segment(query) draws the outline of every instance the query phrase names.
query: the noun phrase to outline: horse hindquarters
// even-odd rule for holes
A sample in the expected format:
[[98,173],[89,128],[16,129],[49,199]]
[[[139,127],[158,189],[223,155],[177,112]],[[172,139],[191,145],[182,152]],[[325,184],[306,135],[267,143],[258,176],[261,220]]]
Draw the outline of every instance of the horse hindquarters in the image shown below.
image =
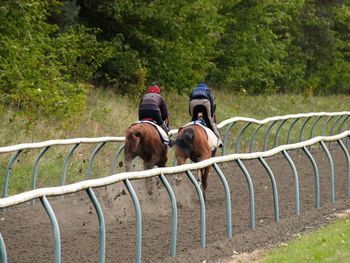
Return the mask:
[[128,131],[126,135],[125,146],[124,150],[125,162],[126,171],[130,171],[131,163],[134,158],[139,155],[138,150],[139,145],[141,142],[141,133],[138,131],[132,132],[134,131]]

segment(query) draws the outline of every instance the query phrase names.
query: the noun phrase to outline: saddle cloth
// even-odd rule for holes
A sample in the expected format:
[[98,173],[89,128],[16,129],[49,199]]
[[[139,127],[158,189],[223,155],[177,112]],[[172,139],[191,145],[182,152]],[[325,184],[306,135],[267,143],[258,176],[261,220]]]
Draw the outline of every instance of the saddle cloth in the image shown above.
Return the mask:
[[145,120],[141,120],[143,121],[139,121],[135,123],[148,123],[152,125],[156,128],[158,132],[160,137],[164,144],[168,145],[170,142],[170,140],[167,134],[160,126],[155,123],[151,121]]
[[187,126],[190,125],[194,124],[199,126],[204,129],[207,135],[209,147],[211,151],[215,150],[218,146],[219,142],[219,140],[212,130],[200,123],[201,122],[195,121],[191,121],[193,122],[190,122],[181,127],[182,128]]

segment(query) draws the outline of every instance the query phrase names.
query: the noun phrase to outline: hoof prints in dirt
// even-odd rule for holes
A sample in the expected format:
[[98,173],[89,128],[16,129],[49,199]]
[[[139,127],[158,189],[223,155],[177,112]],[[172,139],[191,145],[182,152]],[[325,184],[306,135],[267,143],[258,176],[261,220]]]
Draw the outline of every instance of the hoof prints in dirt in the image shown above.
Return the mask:
[[[277,225],[274,221],[273,199],[270,179],[258,160],[243,160],[253,180],[255,196],[256,231],[249,229],[249,200],[248,189],[244,176],[234,162],[223,164],[221,168],[230,186],[232,202],[232,217],[233,237],[231,241],[226,238],[225,203],[223,187],[217,175],[213,171],[209,177],[206,207],[207,244],[205,249],[200,249],[199,205],[195,191],[185,174],[166,176],[173,187],[177,199],[178,215],[177,254],[175,258],[168,257],[171,231],[171,206],[166,190],[155,180],[153,193],[150,197],[144,190],[144,181],[131,181],[140,200],[142,215],[142,262],[199,262],[206,259],[211,262],[230,257],[235,253],[249,252],[258,248],[270,247],[293,238],[300,232],[309,231],[329,222],[334,218],[334,214],[350,207],[350,201],[347,195],[347,168],[345,156],[334,144],[331,153],[334,161],[336,201],[332,206],[329,201],[329,167],[325,154],[318,148],[312,150],[319,169],[320,177],[321,209],[314,208],[315,200],[313,167],[301,150],[289,152],[298,170],[300,194],[300,217],[295,216],[294,208],[293,177],[288,163],[281,154],[266,159],[276,178],[279,197],[280,221]],[[9,208],[1,212],[0,228],[6,245],[9,262],[46,262],[53,261],[53,234],[49,220],[39,202],[34,206],[24,204]],[[96,214],[86,194],[82,192],[66,196],[62,201],[60,197],[48,198],[57,217],[61,232],[62,262],[98,262],[98,222]],[[115,185],[94,189],[101,204],[106,224],[106,262],[133,262],[135,258],[135,228],[134,209],[129,195],[122,182]]]

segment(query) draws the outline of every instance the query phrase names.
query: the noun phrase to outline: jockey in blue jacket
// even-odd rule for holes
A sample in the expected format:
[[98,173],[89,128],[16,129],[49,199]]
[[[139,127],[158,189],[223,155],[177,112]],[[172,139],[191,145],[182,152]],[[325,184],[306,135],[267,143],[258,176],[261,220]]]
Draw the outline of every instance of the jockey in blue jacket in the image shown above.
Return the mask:
[[222,143],[215,121],[215,108],[214,99],[208,87],[205,83],[199,83],[192,91],[190,95],[189,108],[189,113],[192,117],[192,121],[198,120],[198,115],[200,111],[203,115],[203,118],[207,127],[212,130],[219,140],[218,146],[222,148]]

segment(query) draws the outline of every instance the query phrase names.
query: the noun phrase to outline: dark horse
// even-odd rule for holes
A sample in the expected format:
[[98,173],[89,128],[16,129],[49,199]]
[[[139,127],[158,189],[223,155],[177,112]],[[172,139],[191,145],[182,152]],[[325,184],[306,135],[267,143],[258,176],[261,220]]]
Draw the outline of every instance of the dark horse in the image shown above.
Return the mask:
[[[175,153],[176,157],[177,165],[181,165],[185,163],[188,158],[194,162],[199,162],[208,159],[213,156],[215,156],[216,150],[211,151],[209,146],[208,139],[206,132],[201,126],[195,124],[191,124],[180,128],[177,137],[175,144]],[[203,192],[204,199],[206,199],[206,194],[205,194],[207,187],[207,182],[210,169],[210,165],[200,170],[201,176],[201,180]]]
[[[125,146],[124,151],[126,172],[130,170],[132,160],[137,157],[140,157],[143,161],[144,169],[150,169],[155,166],[162,167],[166,167],[167,157],[167,146],[162,141],[160,137],[156,127],[151,124],[147,123],[137,123],[132,125],[125,131]],[[149,194],[153,193],[152,192],[151,177],[146,180],[146,187]]]

